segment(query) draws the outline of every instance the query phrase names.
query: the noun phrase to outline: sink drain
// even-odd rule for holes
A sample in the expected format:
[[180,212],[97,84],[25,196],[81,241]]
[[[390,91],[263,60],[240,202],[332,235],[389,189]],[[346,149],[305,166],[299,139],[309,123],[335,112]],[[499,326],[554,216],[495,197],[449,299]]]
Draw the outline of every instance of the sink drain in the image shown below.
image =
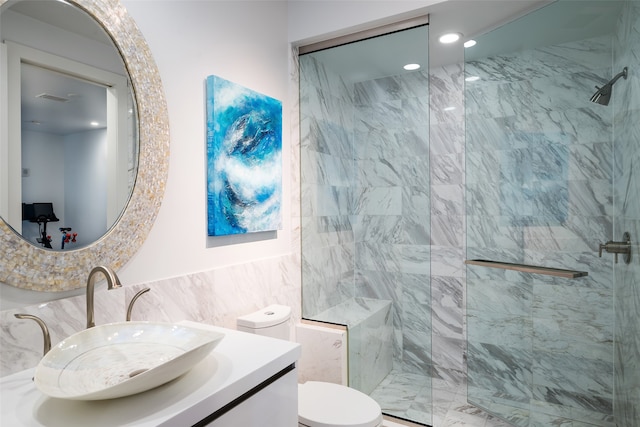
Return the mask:
[[142,373],[147,371],[149,369],[147,368],[141,368],[143,369],[138,369],[133,371],[129,373],[129,378],[132,378]]

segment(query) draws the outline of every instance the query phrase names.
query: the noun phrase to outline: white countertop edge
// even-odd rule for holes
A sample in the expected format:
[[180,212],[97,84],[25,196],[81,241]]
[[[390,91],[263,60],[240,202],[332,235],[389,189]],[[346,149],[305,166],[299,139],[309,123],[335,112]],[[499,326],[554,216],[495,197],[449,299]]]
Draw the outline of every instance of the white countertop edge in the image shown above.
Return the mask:
[[35,388],[32,379],[35,369],[30,369],[0,378],[0,424],[15,427],[27,426],[42,427],[67,427],[91,425],[95,427],[129,426],[144,427],[173,426],[191,426],[297,361],[301,353],[300,345],[296,343],[183,320],[182,325],[209,329],[226,335],[205,359],[180,378],[157,388],[137,395],[105,401],[71,401],[49,398]]

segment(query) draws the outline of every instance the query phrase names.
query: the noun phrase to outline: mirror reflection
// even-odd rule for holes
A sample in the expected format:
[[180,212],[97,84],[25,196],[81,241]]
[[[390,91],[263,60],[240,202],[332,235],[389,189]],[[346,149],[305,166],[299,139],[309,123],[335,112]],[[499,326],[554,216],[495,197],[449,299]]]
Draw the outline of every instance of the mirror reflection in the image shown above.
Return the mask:
[[124,64],[117,49],[99,24],[82,10],[67,3],[53,0],[7,2],[0,11],[0,28],[2,63],[0,102],[6,114],[0,114],[1,126],[9,131],[0,133],[0,216],[19,234],[31,244],[51,250],[71,250],[86,247],[102,237],[117,221],[128,201],[135,181],[138,148],[135,104]]

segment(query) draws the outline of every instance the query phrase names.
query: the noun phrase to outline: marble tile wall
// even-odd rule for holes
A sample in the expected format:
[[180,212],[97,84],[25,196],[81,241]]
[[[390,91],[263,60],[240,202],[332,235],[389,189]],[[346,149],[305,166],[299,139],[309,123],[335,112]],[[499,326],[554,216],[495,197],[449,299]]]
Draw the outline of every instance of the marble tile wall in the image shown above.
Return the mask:
[[298,381],[302,383],[309,381],[322,381],[345,385],[349,385],[348,374],[348,355],[347,332],[346,327],[330,327],[320,324],[310,324],[306,321],[295,326],[296,336],[296,341],[302,345],[302,354],[298,363]]
[[612,425],[613,395],[612,337],[613,333],[613,295],[611,258],[598,258],[598,244],[611,236],[613,158],[612,153],[613,109],[587,102],[595,84],[602,84],[602,77],[611,75],[611,36],[596,38],[478,60],[466,64],[466,75],[481,77],[466,87],[467,161],[466,165],[468,257],[586,271],[589,277],[572,280],[475,267],[467,270],[468,358],[469,399],[520,426],[544,425],[571,420],[602,426]]
[[[360,84],[352,97],[373,102],[373,106],[364,106],[355,125],[356,137],[368,139],[356,155],[363,167],[357,178],[361,184],[359,206],[362,216],[354,218],[353,230],[343,225],[343,235],[335,231],[318,236],[316,230],[327,229],[326,225],[344,224],[326,219],[322,223],[303,218],[302,242],[318,246],[328,243],[353,244],[353,239],[359,239],[360,255],[351,253],[348,262],[353,263],[355,256],[359,264],[355,291],[332,292],[337,288],[332,271],[342,271],[343,261],[336,257],[326,257],[313,269],[303,260],[303,276],[318,285],[327,282],[324,291],[312,288],[307,292],[309,283],[304,279],[303,294],[312,294],[311,298],[304,296],[303,306],[319,314],[327,305],[326,294],[343,295],[334,299],[351,298],[354,293],[372,298],[395,299],[394,323],[407,325],[405,329],[396,328],[394,343],[396,369],[436,376],[440,385],[456,388],[466,383],[466,336],[464,324],[465,285],[464,166],[464,69],[462,64],[430,69],[428,75],[430,88],[426,88],[426,73],[415,73],[411,79],[418,81],[424,96],[416,98],[407,95],[408,82],[392,78]],[[302,131],[303,216],[310,215],[312,206],[319,198],[303,180],[316,178],[305,176],[305,171],[315,171],[316,165],[306,165],[305,140],[312,136],[308,131]],[[413,114],[408,117],[414,123],[385,123],[373,130],[366,129],[367,119],[365,112],[380,122],[388,115],[393,118],[403,104]],[[429,102],[429,117],[416,117],[416,107],[420,105],[426,111],[424,102]],[[403,203],[417,210],[404,219],[401,215]],[[329,71],[315,68],[320,77],[313,77],[314,82],[331,75]],[[375,196],[395,204],[379,206],[371,203]],[[403,157],[401,149],[406,149],[422,162]],[[383,137],[389,137],[386,143],[390,153],[381,152]],[[316,249],[308,258],[303,250],[303,258],[318,261]],[[349,138],[333,128],[333,138]],[[377,252],[383,255],[377,262],[371,255]],[[305,55],[300,60],[304,79]],[[302,127],[307,126],[303,106]],[[310,309],[309,303],[317,304],[317,309]],[[423,404],[429,407],[431,396]],[[349,275],[338,276],[352,281]],[[325,136],[319,135],[318,140],[325,141]],[[402,181],[411,183],[402,187]],[[302,84],[301,94],[306,94]],[[393,286],[402,281],[403,286]]]
[[431,369],[430,257],[429,118],[429,77],[427,72],[416,72],[348,85],[310,55],[301,56],[301,105],[309,105],[302,112],[303,189],[303,232],[303,312],[311,316],[352,296],[393,301],[394,331],[393,341],[395,360],[409,369],[423,373]]
[[[465,319],[466,293],[466,270],[464,262],[466,249],[465,168],[464,65],[460,63],[430,69],[430,162],[431,248],[431,288],[433,377],[442,385],[455,387],[466,384],[466,330]],[[438,390],[434,390],[434,399],[437,399]]]
[[353,119],[352,103],[353,91],[339,76],[319,63],[312,55],[300,56],[300,100],[301,110],[300,125],[302,208],[302,259],[304,289],[302,305],[305,317],[310,318],[345,300],[353,298],[354,258],[354,239],[351,221],[353,169],[352,139]]
[[391,372],[393,365],[393,358],[392,335],[393,331],[392,306],[392,301],[357,297],[345,301],[315,316],[314,319],[320,322],[335,323],[346,326],[348,331],[348,362],[349,380],[348,385],[369,395],[383,379]]
[[431,370],[430,253],[429,128],[428,124],[429,98],[429,76],[425,70],[354,83],[354,142],[355,169],[353,219],[355,246],[355,296],[392,301],[394,320],[394,359],[402,371],[424,373]]
[[[183,276],[129,287],[125,282],[122,289],[106,291],[103,284],[96,284],[95,304],[96,324],[125,320],[127,305],[136,292],[147,286],[152,289],[137,300],[132,313],[132,320],[169,321],[190,320],[235,329],[237,316],[250,313],[273,303],[292,306],[294,319],[300,319],[300,305],[299,256],[293,254]],[[81,295],[37,305],[8,310],[0,311],[0,377],[36,366],[42,355],[42,334],[35,322],[13,318],[15,313],[26,313],[35,315],[43,319],[49,327],[53,345],[68,336],[86,327],[86,307],[85,296]]]
[[[614,183],[614,201],[615,219],[613,236],[617,241],[626,230],[630,233],[633,244],[633,253],[639,255],[640,223],[640,177],[638,172],[640,163],[640,74],[640,2],[630,0],[624,4],[617,26],[618,30],[614,42],[614,72],[618,73],[626,65],[630,72],[628,78],[616,85],[612,103],[616,113],[614,118],[615,134],[614,142],[616,179]],[[615,302],[615,334],[614,409],[615,421],[619,427],[631,427],[640,424],[640,259],[637,255],[630,265],[620,263],[614,266],[614,278],[616,283]]]

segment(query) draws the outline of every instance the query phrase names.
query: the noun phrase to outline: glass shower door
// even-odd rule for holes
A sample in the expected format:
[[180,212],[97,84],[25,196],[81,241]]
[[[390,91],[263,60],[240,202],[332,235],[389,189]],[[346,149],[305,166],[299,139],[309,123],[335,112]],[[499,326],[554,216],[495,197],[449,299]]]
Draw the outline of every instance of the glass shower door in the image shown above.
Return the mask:
[[[369,395],[377,401],[385,414],[427,425],[432,423],[431,374],[430,212],[428,25],[421,24],[408,29],[365,39],[320,50],[301,49],[300,74],[302,236],[302,314],[305,319],[347,325],[349,386]],[[419,68],[402,68],[409,63],[419,64]]]
[[614,301],[615,323],[614,360],[614,418],[618,427],[630,427],[640,425],[640,224],[640,38],[640,1],[630,1],[623,3],[617,36],[614,43],[614,68],[629,67],[629,75],[624,87],[617,87],[612,103],[615,110],[614,123],[614,150],[615,166],[614,189],[614,233],[613,240],[622,240],[623,233],[628,232],[631,244],[631,255],[628,263],[623,260],[624,256],[619,256],[618,263],[614,263]]
[[[573,425],[607,427],[630,427],[639,425],[640,377],[640,286],[638,251],[640,180],[638,173],[640,98],[640,9],[636,1],[585,2],[560,0],[477,38],[479,51],[465,51],[466,101],[467,258],[507,262],[505,270],[474,264],[467,267],[468,400],[517,426]],[[623,241],[623,232],[630,232],[632,258],[629,264],[605,249],[599,257],[600,244]],[[590,95],[626,67],[634,72],[616,82],[608,105]],[[571,38],[554,31],[569,23],[578,29]],[[596,28],[579,19],[596,13],[599,24]],[[555,269],[553,275],[533,265]],[[565,277],[566,269],[577,274]],[[514,269],[513,263],[526,266]]]

